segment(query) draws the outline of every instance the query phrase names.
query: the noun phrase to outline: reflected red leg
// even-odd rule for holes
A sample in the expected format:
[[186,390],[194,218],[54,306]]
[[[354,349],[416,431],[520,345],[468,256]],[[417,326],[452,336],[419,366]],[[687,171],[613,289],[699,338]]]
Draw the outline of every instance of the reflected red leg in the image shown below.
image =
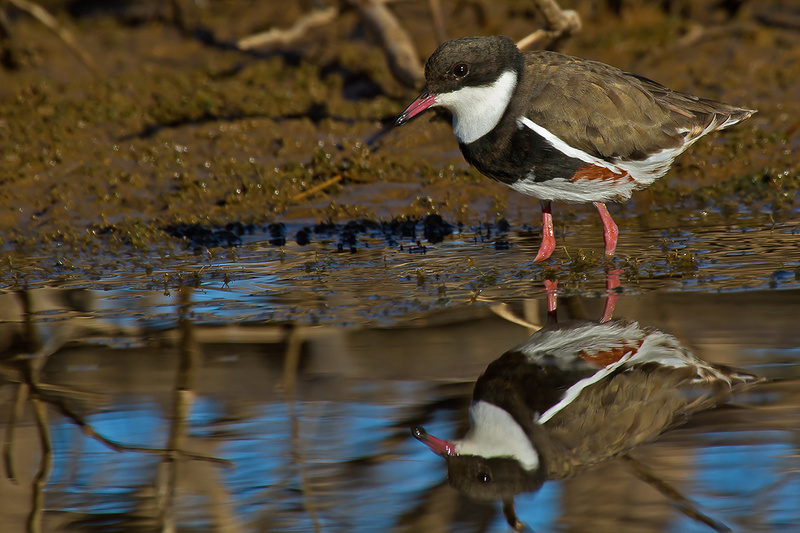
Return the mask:
[[548,321],[557,322],[557,292],[558,280],[553,281],[545,279],[544,284],[546,293]]
[[612,317],[618,297],[616,290],[620,285],[618,276],[621,271],[619,268],[608,272],[606,276],[606,286],[607,294],[603,314],[600,321],[602,323],[608,322]]
[[617,241],[618,233],[618,228],[616,224],[613,220],[605,204],[601,202],[593,202],[603,222],[604,230],[605,254],[608,256],[613,256]]
[[543,223],[542,232],[542,242],[534,261],[537,262],[541,262],[549,258],[555,248],[555,242],[551,206],[551,201],[541,201]]

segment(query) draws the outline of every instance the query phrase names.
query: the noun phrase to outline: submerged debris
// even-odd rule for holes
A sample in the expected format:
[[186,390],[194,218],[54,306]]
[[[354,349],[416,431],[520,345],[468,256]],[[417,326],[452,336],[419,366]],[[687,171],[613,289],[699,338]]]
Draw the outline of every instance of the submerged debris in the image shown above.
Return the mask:
[[424,232],[424,237],[432,244],[436,244],[443,241],[445,237],[453,233],[453,225],[443,220],[441,216],[437,214],[433,214],[426,216],[423,222]]
[[303,246],[308,245],[311,241],[311,231],[308,227],[304,227],[298,231],[295,236],[295,240],[298,245]]
[[268,225],[268,230],[270,238],[269,241],[270,244],[276,246],[282,246],[286,244],[286,225],[281,222],[277,223],[272,223]]

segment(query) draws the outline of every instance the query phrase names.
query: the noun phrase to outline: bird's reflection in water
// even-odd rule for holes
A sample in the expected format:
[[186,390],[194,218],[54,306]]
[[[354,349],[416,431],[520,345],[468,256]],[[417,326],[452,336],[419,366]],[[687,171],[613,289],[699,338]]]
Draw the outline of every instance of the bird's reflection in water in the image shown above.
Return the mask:
[[420,427],[411,429],[415,437],[446,459],[449,483],[467,496],[482,501],[503,501],[506,518],[515,529],[524,527],[516,517],[512,500],[517,493],[537,491],[545,481],[570,478],[610,458],[623,457],[632,463],[638,476],[680,502],[679,509],[717,530],[728,529],[699,512],[670,487],[640,466],[626,453],[686,421],[694,413],[725,403],[731,394],[764,380],[748,373],[702,361],[670,334],[623,319],[612,319],[604,313],[602,320],[549,324],[490,364],[475,385],[469,412],[470,429],[463,437],[449,442],[428,434]]

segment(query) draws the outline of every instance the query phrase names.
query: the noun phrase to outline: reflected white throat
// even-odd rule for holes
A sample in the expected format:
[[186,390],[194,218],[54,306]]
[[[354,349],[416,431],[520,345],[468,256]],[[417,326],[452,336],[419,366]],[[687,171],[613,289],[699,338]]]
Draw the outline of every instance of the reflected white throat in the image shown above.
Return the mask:
[[519,461],[526,470],[533,470],[539,466],[539,457],[529,438],[523,429],[508,412],[497,406],[483,401],[477,401],[470,406],[470,418],[471,426],[470,430],[464,438],[456,442],[455,451],[460,455],[476,455],[484,457],[510,457]]
[[475,141],[490,131],[497,125],[504,113],[512,97],[517,84],[517,74],[513,71],[505,71],[496,81],[489,85],[478,87],[465,87],[453,92],[440,94],[436,98],[436,104],[445,107],[453,113],[453,131],[459,142],[465,144]]

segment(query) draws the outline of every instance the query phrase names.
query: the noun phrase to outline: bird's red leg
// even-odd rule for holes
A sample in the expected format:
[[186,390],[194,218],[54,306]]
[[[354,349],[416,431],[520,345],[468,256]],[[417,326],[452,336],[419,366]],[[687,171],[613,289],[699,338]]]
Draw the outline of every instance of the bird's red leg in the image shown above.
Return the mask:
[[555,242],[551,206],[551,201],[541,201],[543,223],[542,232],[542,242],[538,251],[537,255],[534,260],[536,262],[541,262],[549,258],[555,248]]
[[605,204],[601,202],[593,202],[602,220],[604,228],[605,256],[613,256],[616,245],[618,233],[618,228],[611,216]]

